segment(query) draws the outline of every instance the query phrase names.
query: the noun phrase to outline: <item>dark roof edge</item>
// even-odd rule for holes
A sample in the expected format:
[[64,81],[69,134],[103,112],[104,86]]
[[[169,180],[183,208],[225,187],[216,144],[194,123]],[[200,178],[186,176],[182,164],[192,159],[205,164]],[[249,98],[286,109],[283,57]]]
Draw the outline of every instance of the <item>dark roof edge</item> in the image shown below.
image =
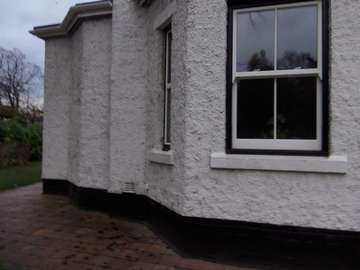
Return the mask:
[[112,0],[103,0],[99,1],[79,4],[71,7],[61,24],[54,24],[34,27],[30,32],[32,34],[42,39],[45,39],[55,37],[59,37],[66,36],[78,22],[84,19],[89,18],[108,15],[112,14]]
[[155,0],[134,0],[138,3],[137,4],[143,7],[147,7],[151,5],[154,1]]

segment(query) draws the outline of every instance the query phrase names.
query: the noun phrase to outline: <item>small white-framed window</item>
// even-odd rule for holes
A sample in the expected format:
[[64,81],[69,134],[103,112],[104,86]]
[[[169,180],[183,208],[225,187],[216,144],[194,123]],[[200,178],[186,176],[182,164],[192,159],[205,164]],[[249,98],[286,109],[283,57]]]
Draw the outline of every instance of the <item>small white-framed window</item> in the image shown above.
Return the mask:
[[258,150],[321,151],[323,146],[323,97],[322,76],[323,72],[322,45],[322,14],[321,1],[306,1],[293,3],[260,7],[233,9],[233,20],[232,69],[231,122],[232,128],[231,141],[233,149]]
[[172,55],[172,35],[171,26],[168,26],[164,31],[165,46],[164,59],[165,68],[164,77],[164,115],[163,120],[164,118],[163,131],[163,150],[170,150],[171,146],[171,98],[172,100],[171,93],[171,67],[172,63],[171,59]]

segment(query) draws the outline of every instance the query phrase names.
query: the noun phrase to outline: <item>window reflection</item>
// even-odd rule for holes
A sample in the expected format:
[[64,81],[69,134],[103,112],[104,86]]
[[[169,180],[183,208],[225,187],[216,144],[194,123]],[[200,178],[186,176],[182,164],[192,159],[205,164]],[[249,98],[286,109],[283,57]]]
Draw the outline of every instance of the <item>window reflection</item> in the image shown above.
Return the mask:
[[275,10],[266,10],[268,11],[244,12],[237,14],[237,66],[236,68],[238,72],[260,70],[274,70],[274,48],[275,34],[274,36],[275,28]]
[[277,112],[277,135],[278,139],[316,139],[316,121],[317,109],[316,86],[317,82],[316,78],[286,78],[286,79],[277,79],[277,105],[278,103]]
[[242,80],[238,82],[238,87],[237,126],[237,137],[244,139],[273,139],[274,135],[274,79],[261,79],[259,80]]
[[317,66],[317,62],[315,58],[309,53],[299,53],[295,51],[285,51],[282,57],[278,59],[278,69],[283,69],[281,70],[288,69],[294,69],[299,68],[297,69],[312,68],[316,68]]
[[266,55],[266,51],[264,50],[262,50],[258,53],[253,54],[249,60],[247,67],[248,72],[249,71],[260,70],[272,70],[273,68],[273,62],[270,61]]
[[166,114],[167,112],[166,121],[166,143],[171,143],[171,90],[170,88],[166,90]]
[[318,27],[317,18],[317,5],[313,6],[309,6],[292,8],[279,9],[277,18],[278,22],[278,44],[277,53],[278,57],[277,62],[278,69],[310,68],[317,68],[317,25]]

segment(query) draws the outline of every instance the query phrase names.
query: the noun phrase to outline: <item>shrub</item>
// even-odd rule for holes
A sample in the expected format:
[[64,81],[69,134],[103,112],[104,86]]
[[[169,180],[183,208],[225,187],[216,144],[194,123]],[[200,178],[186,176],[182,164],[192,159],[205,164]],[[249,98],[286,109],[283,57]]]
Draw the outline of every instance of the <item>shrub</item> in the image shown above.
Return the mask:
[[31,160],[40,160],[42,156],[42,125],[38,123],[34,123],[30,125],[28,129],[29,131],[29,144],[31,148]]
[[5,137],[5,142],[14,142],[23,143],[25,144],[29,142],[29,135],[28,128],[24,124],[17,120],[10,119],[8,120],[3,120],[2,123],[4,133]]
[[6,119],[0,120],[0,166],[21,165],[26,163],[31,160],[41,160],[42,132],[42,127],[40,123],[35,123],[29,124],[22,119],[18,118],[12,119]]

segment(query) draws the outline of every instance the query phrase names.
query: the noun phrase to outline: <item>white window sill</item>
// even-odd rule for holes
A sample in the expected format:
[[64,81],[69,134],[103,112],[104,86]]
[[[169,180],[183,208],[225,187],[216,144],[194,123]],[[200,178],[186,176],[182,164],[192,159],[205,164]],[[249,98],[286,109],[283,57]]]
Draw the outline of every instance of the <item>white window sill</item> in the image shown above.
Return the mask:
[[148,157],[151,162],[156,163],[170,165],[174,165],[173,151],[165,151],[154,149],[152,149],[149,153]]
[[212,153],[211,156],[210,167],[214,169],[231,169],[254,170],[281,171],[306,172],[327,173],[345,174],[347,170],[347,156],[333,155],[329,157],[292,156],[281,156],[259,155],[230,155],[223,153]]

